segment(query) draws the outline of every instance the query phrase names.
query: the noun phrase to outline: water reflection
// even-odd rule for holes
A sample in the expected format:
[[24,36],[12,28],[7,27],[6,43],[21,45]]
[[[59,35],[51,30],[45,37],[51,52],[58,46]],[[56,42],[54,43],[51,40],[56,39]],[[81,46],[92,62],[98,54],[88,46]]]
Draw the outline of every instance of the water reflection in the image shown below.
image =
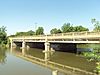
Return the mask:
[[[63,52],[57,52],[57,51],[50,57],[50,61],[53,62],[61,64],[66,65],[73,67],[74,67],[84,70],[88,71],[93,72],[93,71],[95,68],[95,62],[88,62],[85,58],[80,56],[76,56],[75,54]],[[43,60],[44,59],[44,55],[45,56],[43,52],[42,51],[44,50],[38,49],[13,49],[11,50],[12,54],[14,51],[15,53],[23,58],[27,57],[27,60],[30,61],[35,62],[36,64],[40,64],[41,66],[41,63],[37,63],[42,59]],[[97,50],[97,48],[100,52],[100,48],[99,44],[80,44],[79,46],[78,44],[78,49],[77,50],[82,52],[83,51],[90,51]],[[52,74],[56,74],[54,73],[58,74],[58,72],[56,71],[54,71],[60,69],[61,70],[61,67],[59,67],[49,64],[51,63],[45,62],[46,65],[44,66],[48,67],[48,65],[52,67],[53,67],[53,69],[49,68],[52,70]],[[62,69],[66,71],[67,72],[62,72],[64,73],[59,75],[72,75],[73,72],[73,71],[68,69],[62,68]],[[77,73],[77,75],[81,75],[79,74],[83,75],[87,75],[83,73],[84,74],[80,73]],[[36,59],[38,61],[38,62],[37,62],[34,61]],[[68,73],[71,72],[72,72],[72,73]],[[41,61],[43,62],[45,61],[43,61]]]
[[[62,52],[57,52],[53,55],[52,56],[50,61],[48,62],[47,60],[47,63],[44,59],[44,54],[41,49],[29,49],[31,50],[23,49],[13,49],[11,52],[15,54],[19,57],[21,58],[32,62],[43,66],[46,67],[50,68],[52,71],[52,75],[54,74],[55,75],[57,74],[58,75],[58,71],[57,70],[61,71],[61,73],[62,71],[64,75],[72,75],[73,73],[79,75],[81,74],[82,75],[87,75],[83,73],[83,74],[80,72],[75,72],[75,73],[74,72],[73,69],[69,69],[68,67],[66,68],[67,67],[63,66],[64,65],[66,65],[79,68],[84,70],[93,71],[94,66],[95,67],[94,63],[89,63],[88,60],[87,62],[85,58],[78,56],[77,56],[74,54]],[[57,63],[56,65],[54,64]],[[61,64],[62,64],[64,64],[62,65]]]
[[0,64],[5,64],[6,62],[6,50],[5,50],[1,48],[0,49]]
[[[27,54],[27,51],[30,51],[26,49],[20,49],[21,51],[14,49],[10,51],[12,52],[11,53],[15,54],[19,57],[32,62],[36,64],[43,65],[41,66],[48,67],[47,64],[48,66],[48,62],[43,60],[42,58],[42,60],[40,59]],[[51,73],[47,74],[50,75],[48,74],[53,75],[66,75],[64,74],[59,72],[58,74],[58,71],[53,68],[52,70],[49,66],[49,69],[51,69]],[[43,63],[44,61],[44,65]],[[27,59],[27,57],[28,57],[28,58]],[[36,60],[36,61],[35,62],[35,60]],[[39,60],[39,61],[38,62],[38,60]],[[42,62],[41,63],[41,61],[42,61]]]
[[[66,74],[59,72],[57,71],[59,70],[56,70],[54,65],[48,66],[51,64],[47,62],[49,61],[45,61],[44,59],[40,59],[28,54],[27,55],[27,51],[30,51],[26,49],[19,49],[21,50],[13,49],[11,52],[17,56],[24,59],[32,62],[36,64],[41,65],[44,67],[46,67],[50,69],[51,71],[50,75],[51,74],[52,75],[66,75]],[[48,74],[48,75],[49,75],[49,74]]]

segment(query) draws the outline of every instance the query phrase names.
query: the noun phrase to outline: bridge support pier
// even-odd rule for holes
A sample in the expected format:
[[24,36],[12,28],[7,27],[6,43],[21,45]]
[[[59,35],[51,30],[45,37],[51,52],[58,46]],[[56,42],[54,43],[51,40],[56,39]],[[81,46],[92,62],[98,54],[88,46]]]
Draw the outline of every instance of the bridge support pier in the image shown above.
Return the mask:
[[11,39],[11,46],[10,44],[12,50],[13,46],[13,41]]
[[50,43],[49,42],[45,42],[45,50],[43,51],[45,54],[45,58],[44,56],[45,61],[49,60],[50,56]]
[[57,70],[53,70],[52,73],[52,75],[58,75],[58,71]]
[[26,44],[25,40],[23,40],[22,45],[22,49],[24,49]]
[[14,48],[18,47],[17,46],[13,41],[12,39],[11,44],[11,49]]

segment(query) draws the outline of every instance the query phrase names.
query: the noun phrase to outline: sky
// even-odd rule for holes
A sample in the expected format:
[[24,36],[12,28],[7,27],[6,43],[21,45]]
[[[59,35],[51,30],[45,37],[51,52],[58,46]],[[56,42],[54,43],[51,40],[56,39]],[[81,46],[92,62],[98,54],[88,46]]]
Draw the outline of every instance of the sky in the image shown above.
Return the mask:
[[27,31],[31,30],[35,31],[38,27],[43,27],[44,29],[45,34],[49,34],[50,30],[53,28],[61,28],[61,26],[65,23],[70,23],[74,25],[72,26],[81,25],[90,29],[91,31],[94,27],[91,23],[91,19],[94,18],[100,21],[100,0],[0,0],[0,27],[2,26],[6,26],[7,28],[7,33],[8,35],[12,35],[16,33],[17,32]]

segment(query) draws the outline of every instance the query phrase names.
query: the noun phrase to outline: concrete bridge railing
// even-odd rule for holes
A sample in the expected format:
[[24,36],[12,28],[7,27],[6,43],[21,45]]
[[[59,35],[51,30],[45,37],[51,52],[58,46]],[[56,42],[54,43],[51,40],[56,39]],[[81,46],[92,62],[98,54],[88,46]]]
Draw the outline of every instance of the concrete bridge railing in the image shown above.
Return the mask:
[[71,32],[67,33],[61,33],[57,34],[45,35],[41,35],[27,36],[22,36],[14,37],[10,37],[10,39],[47,39],[45,38],[50,39],[62,39],[67,38],[71,39],[74,38],[72,39],[83,38],[84,39],[89,38],[93,39],[94,38],[99,38],[100,36],[100,32]]

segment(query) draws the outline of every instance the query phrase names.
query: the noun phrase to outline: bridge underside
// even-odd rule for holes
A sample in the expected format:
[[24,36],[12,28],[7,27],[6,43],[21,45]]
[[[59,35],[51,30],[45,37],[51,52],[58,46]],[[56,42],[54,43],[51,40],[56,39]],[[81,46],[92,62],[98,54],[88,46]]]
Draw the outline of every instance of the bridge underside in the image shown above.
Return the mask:
[[54,50],[58,51],[69,52],[76,53],[77,49],[77,44],[71,43],[51,43],[51,45],[50,45]]
[[13,47],[22,47],[22,42],[13,42]]
[[[51,48],[56,51],[69,52],[76,53],[77,49],[76,45],[77,47],[77,44],[73,43],[50,43],[50,48]],[[45,43],[43,42],[26,42],[25,45],[25,47],[32,48],[36,48],[44,50],[45,48]],[[18,47],[22,47],[22,42],[14,42],[14,45],[12,46]]]
[[29,48],[34,48],[43,49],[44,51],[45,47],[44,42],[26,42],[26,46],[29,46]]

